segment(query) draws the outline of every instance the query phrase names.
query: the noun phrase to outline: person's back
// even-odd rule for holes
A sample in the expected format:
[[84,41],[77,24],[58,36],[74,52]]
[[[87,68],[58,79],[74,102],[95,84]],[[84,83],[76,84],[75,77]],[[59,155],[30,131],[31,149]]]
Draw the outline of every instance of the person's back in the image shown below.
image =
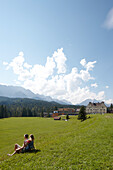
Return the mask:
[[30,139],[28,141],[27,139],[27,144],[25,148],[25,151],[29,151],[30,150],[35,149],[34,144],[34,136],[32,135],[30,135]]
[[28,145],[29,149],[33,149],[34,147],[34,142],[29,140],[28,143]]

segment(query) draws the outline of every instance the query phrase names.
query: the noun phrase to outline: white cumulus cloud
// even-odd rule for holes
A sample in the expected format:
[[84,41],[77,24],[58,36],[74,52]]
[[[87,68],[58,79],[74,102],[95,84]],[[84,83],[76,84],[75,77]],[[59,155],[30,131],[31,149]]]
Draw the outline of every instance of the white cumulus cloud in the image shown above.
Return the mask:
[[67,72],[66,71],[66,64],[65,63],[67,59],[64,54],[63,52],[63,48],[59,49],[58,50],[54,52],[53,57],[55,60],[57,66],[58,72],[57,70],[58,74],[63,73]]
[[7,67],[7,69],[12,68],[13,68],[14,73],[16,74],[20,74],[23,70],[23,65],[24,61],[23,52],[20,52],[18,56],[13,59],[12,62],[9,63]]
[[85,66],[85,67],[87,71],[94,70],[92,69],[96,66],[94,64],[97,62],[95,61],[91,62],[88,62]]
[[104,91],[100,91],[96,97],[95,99],[100,100],[104,100],[105,96],[105,92]]
[[[63,48],[56,50],[51,57],[49,55],[47,58],[45,65],[41,65],[37,63],[35,65],[31,65],[26,62],[24,57],[24,53],[20,52],[18,56],[13,59],[10,63],[5,64],[7,69],[11,69],[12,67],[13,73],[17,75],[17,79],[15,82],[19,84],[20,83],[21,83],[23,87],[29,89],[35,93],[41,94],[62,100],[64,99],[75,104],[79,103],[86,99],[90,98],[91,99],[96,99],[103,100],[105,97],[104,91],[101,91],[96,94],[90,90],[91,82],[94,78],[95,77],[92,77],[90,72],[94,69],[96,61],[92,61],[88,62],[84,59],[81,60],[80,63],[83,67],[84,68],[80,71],[78,67],[73,67],[69,74],[66,71],[66,63],[67,59],[63,51]],[[96,82],[95,84],[92,84],[93,88],[97,86]],[[89,86],[85,84],[89,82]]]
[[8,65],[8,62],[3,62],[3,65],[6,66]]
[[84,66],[86,65],[86,60],[84,59],[83,58],[80,62],[81,65]]
[[28,69],[32,67],[32,65],[27,64],[29,63],[24,63],[24,67]]
[[105,100],[105,103],[109,104],[113,104],[113,99],[112,99]]

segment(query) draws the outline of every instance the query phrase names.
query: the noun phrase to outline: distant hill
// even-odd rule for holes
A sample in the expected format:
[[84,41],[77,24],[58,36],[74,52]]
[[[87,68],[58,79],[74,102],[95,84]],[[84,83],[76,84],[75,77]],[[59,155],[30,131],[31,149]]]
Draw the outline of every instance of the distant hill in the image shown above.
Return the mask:
[[15,98],[29,98],[33,99],[46,101],[51,102],[53,101],[58,103],[61,104],[67,105],[71,105],[71,103],[67,101],[63,101],[51,98],[50,96],[46,96],[37,94],[35,94],[31,91],[22,87],[18,86],[12,86],[0,85],[0,96],[4,97]]
[[61,108],[63,107],[70,108],[74,107],[72,108],[76,108],[79,106],[71,105],[62,105],[53,101],[51,102],[39,100],[27,98],[12,98],[4,97],[0,97],[0,106],[2,105],[7,107],[8,111],[8,113],[11,113],[11,116],[8,117],[15,116],[17,114],[18,116],[21,115],[23,107],[24,108],[28,109],[28,108],[32,110],[32,113],[35,109],[35,113],[36,111],[38,115],[42,110],[45,112],[54,112],[52,111],[56,108]]
[[27,98],[15,98],[1,97],[0,95],[0,105],[3,105],[1,104],[6,105],[19,105],[23,106],[28,107],[31,105],[35,105],[36,103],[37,107],[39,105],[41,107],[43,107],[46,106],[44,107],[49,106],[47,107],[52,106],[58,106],[59,108],[60,104],[55,102],[54,101],[50,102],[39,100]]
[[[4,97],[0,97],[0,118],[13,117],[23,117],[21,116],[30,117],[38,117],[45,113],[53,113],[53,110],[60,107],[72,107],[72,104],[71,106],[69,105],[65,105],[65,106],[55,102],[54,101],[50,102],[39,100],[27,98],[12,98]],[[2,113],[1,111],[2,109]]]

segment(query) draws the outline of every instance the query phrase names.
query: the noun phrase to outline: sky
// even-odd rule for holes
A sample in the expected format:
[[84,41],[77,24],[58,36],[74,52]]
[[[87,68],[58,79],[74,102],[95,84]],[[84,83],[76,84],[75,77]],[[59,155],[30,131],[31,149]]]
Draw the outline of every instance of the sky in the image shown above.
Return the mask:
[[53,98],[61,100],[67,100],[73,104],[77,104],[87,99],[95,99],[109,103],[107,104],[113,103],[113,80],[112,76],[113,72],[113,0],[64,0],[15,0],[0,0],[0,85],[6,85],[21,86],[32,91],[32,92],[47,96],[51,96]]

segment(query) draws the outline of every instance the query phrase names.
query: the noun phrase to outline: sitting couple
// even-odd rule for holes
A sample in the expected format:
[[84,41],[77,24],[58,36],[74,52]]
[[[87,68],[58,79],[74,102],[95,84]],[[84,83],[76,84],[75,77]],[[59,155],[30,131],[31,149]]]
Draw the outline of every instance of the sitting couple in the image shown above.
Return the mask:
[[12,156],[17,153],[23,153],[27,151],[29,151],[33,149],[35,149],[34,144],[34,136],[31,134],[29,137],[31,138],[28,139],[28,134],[25,134],[24,137],[25,141],[24,139],[24,143],[22,147],[20,145],[16,144],[15,145],[15,150],[12,154],[8,154],[8,156]]

